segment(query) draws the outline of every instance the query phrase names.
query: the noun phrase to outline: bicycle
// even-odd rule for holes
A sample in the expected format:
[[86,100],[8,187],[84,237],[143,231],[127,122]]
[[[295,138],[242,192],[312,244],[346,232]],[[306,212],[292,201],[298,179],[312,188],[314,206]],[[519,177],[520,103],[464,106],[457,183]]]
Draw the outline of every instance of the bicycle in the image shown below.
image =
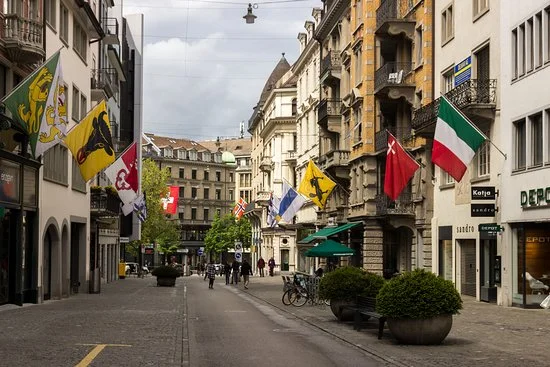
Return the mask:
[[304,280],[300,281],[295,275],[293,283],[288,277],[285,281],[284,288],[284,292],[282,297],[282,301],[284,305],[292,305],[298,307],[300,307],[307,303],[307,301],[311,298],[307,289],[301,282]]

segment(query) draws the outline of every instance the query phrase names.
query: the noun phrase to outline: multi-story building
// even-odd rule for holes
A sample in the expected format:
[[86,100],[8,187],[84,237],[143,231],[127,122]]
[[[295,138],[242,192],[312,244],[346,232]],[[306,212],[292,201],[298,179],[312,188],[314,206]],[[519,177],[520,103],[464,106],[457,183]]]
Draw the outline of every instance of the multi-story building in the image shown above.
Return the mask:
[[215,215],[222,216],[232,211],[235,204],[235,166],[226,164],[222,158],[223,153],[219,150],[211,151],[202,145],[194,141],[185,139],[160,136],[145,132],[143,146],[143,157],[153,159],[161,169],[167,168],[170,173],[169,186],[179,186],[178,212],[170,218],[179,221],[181,232],[181,241],[178,262],[183,263],[191,262],[191,266],[196,266],[197,262],[201,260],[198,249],[204,246],[204,238],[213,220]]
[[[491,2],[479,2],[487,8],[479,10],[488,13],[484,17],[495,17],[491,13],[500,12],[500,42],[493,41],[492,34],[485,37],[491,40],[490,54],[496,56],[500,51],[500,76],[499,81],[500,101],[495,108],[500,109],[500,148],[508,155],[504,162],[494,148],[490,150],[491,176],[501,172],[497,202],[500,218],[487,218],[489,222],[501,225],[502,229],[496,228],[497,252],[487,251],[487,245],[480,241],[479,254],[483,271],[478,283],[483,287],[489,282],[498,286],[497,301],[504,306],[517,305],[526,307],[537,306],[547,296],[550,283],[550,189],[549,185],[550,151],[550,106],[548,98],[546,81],[550,79],[550,2],[546,0],[536,0],[523,3],[518,7],[516,3],[502,2]],[[495,279],[491,268],[501,270],[501,279]],[[486,29],[499,26],[494,23]],[[491,79],[496,76],[491,69]],[[494,162],[493,156],[500,158]],[[491,68],[494,64],[491,58]],[[492,133],[493,138],[499,138]]]
[[[496,300],[495,282],[491,271],[497,251],[497,237],[495,232],[479,231],[479,225],[498,221],[498,214],[494,211],[478,211],[479,207],[494,206],[495,201],[480,197],[473,192],[474,188],[489,187],[499,189],[504,158],[487,142],[481,146],[460,182],[455,182],[453,178],[436,166],[432,179],[434,186],[434,201],[432,227],[432,270],[444,278],[453,281],[460,293],[488,301]],[[498,84],[500,77],[500,50],[501,46],[499,26],[500,14],[499,3],[480,0],[466,2],[436,1],[434,11],[436,33],[434,39],[434,98],[443,95],[493,141],[494,145],[499,145],[500,135]],[[413,112],[413,127],[418,135],[433,137],[440,98],[435,98],[433,102]]]

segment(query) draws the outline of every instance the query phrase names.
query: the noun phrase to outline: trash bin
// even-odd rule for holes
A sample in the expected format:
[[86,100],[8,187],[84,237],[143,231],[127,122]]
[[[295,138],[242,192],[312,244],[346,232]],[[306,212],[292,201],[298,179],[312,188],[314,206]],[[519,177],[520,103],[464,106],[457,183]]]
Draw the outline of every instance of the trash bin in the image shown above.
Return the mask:
[[125,279],[126,273],[126,263],[124,262],[120,262],[118,265],[118,275],[119,279]]

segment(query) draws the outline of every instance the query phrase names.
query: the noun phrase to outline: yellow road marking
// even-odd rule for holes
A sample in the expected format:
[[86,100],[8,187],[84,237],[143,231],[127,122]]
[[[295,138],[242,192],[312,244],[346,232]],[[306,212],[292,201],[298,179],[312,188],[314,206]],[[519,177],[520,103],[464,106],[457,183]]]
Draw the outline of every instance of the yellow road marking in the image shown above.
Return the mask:
[[85,367],[89,366],[94,359],[100,354],[102,350],[106,348],[107,346],[112,347],[131,347],[131,345],[119,344],[79,344],[77,345],[92,346],[96,346],[74,367]]

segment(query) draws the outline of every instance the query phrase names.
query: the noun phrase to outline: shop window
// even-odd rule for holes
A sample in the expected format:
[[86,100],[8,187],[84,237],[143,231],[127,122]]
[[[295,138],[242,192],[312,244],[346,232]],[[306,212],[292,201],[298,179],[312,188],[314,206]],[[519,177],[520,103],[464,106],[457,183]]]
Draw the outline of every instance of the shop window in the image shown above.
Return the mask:
[[447,280],[452,280],[453,275],[452,262],[452,240],[439,240],[439,276]]

